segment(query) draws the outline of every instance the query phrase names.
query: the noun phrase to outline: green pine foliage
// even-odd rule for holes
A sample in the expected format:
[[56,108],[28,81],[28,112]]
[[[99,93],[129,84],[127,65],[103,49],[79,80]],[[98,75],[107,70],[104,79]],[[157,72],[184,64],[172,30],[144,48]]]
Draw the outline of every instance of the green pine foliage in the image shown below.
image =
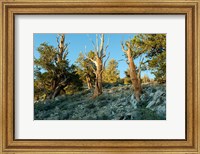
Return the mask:
[[[83,53],[79,53],[79,55],[76,61],[76,72],[79,76],[82,81],[87,84],[87,82],[91,82],[91,84],[93,87],[95,80],[95,76],[94,71],[95,67],[94,63],[92,63],[89,59],[85,57]],[[93,60],[94,56],[95,56],[93,51],[91,51],[87,53],[87,57],[92,58]],[[87,87],[90,88],[91,88],[91,87]]]
[[115,59],[111,59],[108,63],[108,65],[103,73],[103,81],[106,83],[114,83],[118,82],[120,78],[119,75],[119,70],[117,70],[118,64],[118,63]]
[[155,80],[160,83],[165,83],[166,81],[166,34],[141,34],[136,36],[139,38],[139,41],[137,42],[142,50],[143,54],[145,55],[146,63],[148,67],[149,70],[151,70],[151,73],[155,75]]
[[43,98],[43,99],[47,98],[51,98],[55,90],[59,87],[60,89],[58,93],[59,95],[62,91],[62,93],[66,93],[65,92],[69,86],[75,90],[75,91],[80,89],[82,87],[82,83],[79,79],[79,77],[74,70],[74,66],[69,66],[69,62],[67,58],[66,57],[68,53],[68,52],[67,48],[68,44],[65,45],[65,50],[61,61],[58,61],[58,57],[59,53],[58,48],[52,47],[54,46],[49,45],[45,42],[44,41],[37,49],[40,55],[39,58],[34,58],[34,91],[35,95],[34,95],[36,100]]
[[124,81],[124,85],[125,84],[128,85],[126,84],[131,84],[130,75],[130,69],[129,68],[124,72],[125,74]]

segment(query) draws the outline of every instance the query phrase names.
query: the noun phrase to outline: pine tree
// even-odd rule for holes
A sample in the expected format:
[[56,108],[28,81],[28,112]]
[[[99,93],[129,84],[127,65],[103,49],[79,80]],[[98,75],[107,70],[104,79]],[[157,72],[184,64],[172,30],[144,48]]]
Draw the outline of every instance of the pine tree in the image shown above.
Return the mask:
[[119,76],[119,70],[117,70],[118,64],[118,62],[116,60],[112,59],[108,62],[108,65],[105,70],[103,74],[103,81],[106,83],[115,83],[120,79]]
[[123,73],[125,73],[124,82],[124,84],[131,84],[130,75],[130,69],[129,68]]
[[161,83],[164,82],[166,82],[166,34],[142,34],[138,35],[139,40],[138,43],[143,50],[143,51],[145,54],[146,62],[148,65],[148,69],[152,71],[150,72],[155,75],[155,80]]
[[[95,75],[93,71],[95,67],[93,63],[87,58],[81,53],[80,52],[79,56],[76,61],[76,69],[77,73],[80,77],[81,80],[87,84],[88,88],[89,89],[93,88],[94,83],[95,79]],[[94,53],[95,52],[91,51],[87,54],[87,57],[92,58],[90,59],[94,59]]]
[[142,78],[142,83],[146,83],[150,82],[150,77],[149,79],[148,75],[145,74]]
[[54,98],[58,95],[63,91],[65,90],[66,86],[73,85],[74,85],[79,88],[83,85],[82,84],[79,79],[79,76],[75,74],[74,67],[75,66],[69,66],[69,61],[67,60],[68,50],[68,45],[70,44],[65,44],[65,36],[64,34],[60,34],[57,39],[58,45],[58,47],[56,48],[50,45],[49,45],[45,42],[41,44],[40,45],[37,50],[39,51],[40,57],[36,59],[35,57],[34,60],[34,89],[35,95],[45,95],[48,99]]
[[127,59],[127,63],[129,67],[129,72],[131,83],[132,83],[133,91],[135,97],[138,102],[140,101],[140,97],[142,92],[141,81],[140,75],[141,71],[141,67],[140,62],[139,66],[136,66],[134,59],[138,58],[139,56],[143,54],[143,51],[138,44],[138,40],[139,41],[137,36],[136,35],[133,39],[125,42],[126,50],[122,41],[121,45],[122,49]]
[[[109,43],[105,46],[104,40],[105,42],[104,34],[101,34],[100,37],[97,33],[96,36],[96,44],[93,43],[95,42],[92,42],[94,47],[93,51],[95,54],[93,55],[95,55],[93,59],[89,57],[86,54],[86,57],[90,60],[92,61],[95,66],[95,68],[93,72],[94,72],[95,76],[95,86],[94,90],[93,97],[94,98],[102,94],[102,73],[103,73],[106,62],[109,57],[110,56],[108,56],[105,61],[104,59],[106,56],[106,51],[108,47]],[[100,40],[100,45],[99,43]]]

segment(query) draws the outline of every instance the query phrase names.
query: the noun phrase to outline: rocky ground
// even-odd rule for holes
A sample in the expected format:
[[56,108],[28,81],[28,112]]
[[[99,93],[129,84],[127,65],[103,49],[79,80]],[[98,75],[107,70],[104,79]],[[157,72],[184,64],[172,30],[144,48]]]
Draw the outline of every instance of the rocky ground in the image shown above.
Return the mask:
[[95,99],[92,98],[92,90],[85,90],[76,94],[70,95],[64,95],[56,97],[54,100],[49,100],[37,102],[34,105],[34,119],[37,120],[166,120],[166,85],[152,84],[145,84],[147,85],[142,85],[143,89],[143,93],[141,97],[141,102],[137,103],[132,94],[130,85],[105,85],[103,89],[103,94]]

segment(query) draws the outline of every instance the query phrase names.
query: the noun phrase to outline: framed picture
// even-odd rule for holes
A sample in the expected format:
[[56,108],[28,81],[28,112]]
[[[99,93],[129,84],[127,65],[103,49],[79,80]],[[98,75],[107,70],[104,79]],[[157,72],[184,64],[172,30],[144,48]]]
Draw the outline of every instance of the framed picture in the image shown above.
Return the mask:
[[4,1],[0,2],[2,10],[1,20],[1,55],[1,93],[0,113],[1,117],[1,153],[141,153],[199,153],[199,144],[200,140],[199,133],[200,124],[198,119],[200,115],[199,108],[199,63],[200,59],[199,52],[199,1],[192,0],[186,1],[166,1],[168,0],[158,1],[153,0],[147,1],[126,0],[91,1],[87,0],[81,1],[65,1],[59,0],[48,2],[44,0],[33,1],[29,0]]

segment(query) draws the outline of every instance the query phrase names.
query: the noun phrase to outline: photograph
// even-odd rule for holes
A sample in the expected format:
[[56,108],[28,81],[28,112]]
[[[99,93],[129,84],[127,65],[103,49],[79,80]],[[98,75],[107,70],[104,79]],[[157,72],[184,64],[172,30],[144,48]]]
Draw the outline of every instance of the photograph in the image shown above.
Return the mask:
[[33,78],[34,82],[34,120],[166,120],[166,43],[166,34],[162,33],[98,33],[33,33],[34,74]]

